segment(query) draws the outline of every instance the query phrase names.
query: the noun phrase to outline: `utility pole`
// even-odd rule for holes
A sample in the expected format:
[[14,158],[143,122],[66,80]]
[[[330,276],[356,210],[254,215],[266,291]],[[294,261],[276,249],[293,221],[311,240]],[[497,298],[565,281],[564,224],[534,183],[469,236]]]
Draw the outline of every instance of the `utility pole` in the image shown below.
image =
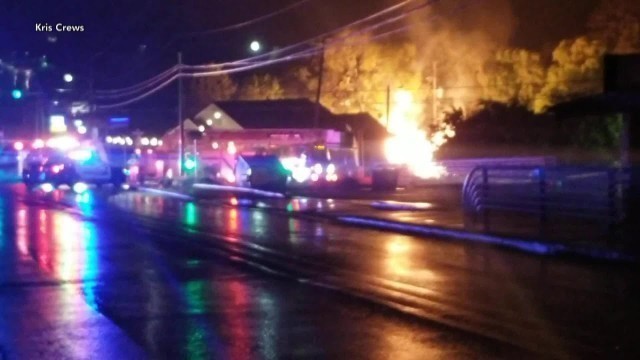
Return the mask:
[[184,147],[185,135],[184,131],[183,110],[183,81],[181,76],[182,64],[182,53],[178,52],[177,56],[178,66],[178,111],[179,133],[179,162],[178,166],[179,170],[179,176],[181,177],[184,172]]
[[326,38],[322,40],[321,50],[322,50],[321,54],[319,70],[318,82],[316,98],[316,108],[314,120],[314,127],[317,128],[319,127],[319,120],[321,107],[321,103],[320,103],[322,88],[324,73],[325,51]]
[[434,125],[436,124],[437,120],[437,100],[438,102],[437,95],[437,62],[433,61],[433,65],[432,86],[433,84],[432,93],[432,121]]
[[390,106],[391,90],[391,86],[389,85],[387,86],[386,95],[386,128],[388,131],[390,124]]

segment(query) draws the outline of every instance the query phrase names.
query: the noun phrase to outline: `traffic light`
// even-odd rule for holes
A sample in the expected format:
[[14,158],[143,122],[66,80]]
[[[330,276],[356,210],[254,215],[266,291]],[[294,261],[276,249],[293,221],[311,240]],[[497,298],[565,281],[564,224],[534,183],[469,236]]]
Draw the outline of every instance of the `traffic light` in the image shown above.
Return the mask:
[[184,165],[186,170],[190,171],[194,170],[197,164],[195,159],[191,158],[187,158]]
[[14,89],[11,94],[13,99],[18,100],[22,98],[23,97],[23,93],[22,90],[18,89]]

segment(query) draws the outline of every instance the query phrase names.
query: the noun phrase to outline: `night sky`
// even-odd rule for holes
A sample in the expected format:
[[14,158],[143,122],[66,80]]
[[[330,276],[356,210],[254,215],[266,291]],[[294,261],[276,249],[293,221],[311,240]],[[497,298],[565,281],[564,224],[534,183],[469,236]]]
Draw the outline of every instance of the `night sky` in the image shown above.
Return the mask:
[[[80,84],[92,77],[95,89],[123,88],[148,78],[175,64],[177,51],[183,52],[184,63],[194,64],[237,59],[249,56],[248,45],[252,39],[259,39],[267,50],[289,45],[323,33],[399,2],[399,0],[310,0],[284,14],[242,29],[202,36],[193,34],[238,23],[275,11],[299,1],[297,0],[45,0],[0,0],[0,59],[11,61],[21,57],[34,58],[47,55],[50,76],[60,82],[62,73],[72,72]],[[475,19],[473,11],[468,11],[455,20],[472,31],[481,30],[476,28],[503,22],[509,24],[508,45],[548,51],[561,39],[584,33],[586,19],[599,0],[467,0],[490,8],[500,6],[513,15],[508,18]],[[154,116],[140,116],[151,122],[155,118],[165,118],[163,110],[175,111],[175,88],[171,86],[154,97],[135,104],[133,108],[157,110]],[[36,32],[36,24],[54,26],[58,23],[83,26],[84,32]],[[0,114],[0,121],[6,121],[7,115]]]
[[[240,30],[205,36],[187,36],[186,34],[229,25],[259,16],[293,3],[298,0],[185,0],[181,1],[127,0],[21,0],[2,0],[0,7],[0,57],[8,57],[12,51],[28,51],[32,54],[47,55],[52,63],[68,71],[83,74],[93,68],[97,85],[124,86],[135,80],[175,62],[176,51],[184,51],[185,62],[193,64],[209,61],[227,60],[247,56],[247,43],[254,38],[260,39],[269,48],[285,46],[331,29],[397,2],[389,0],[311,0],[286,14]],[[510,0],[516,23],[511,39],[512,45],[544,49],[564,37],[576,35],[583,31],[586,16],[593,8],[597,0],[544,0],[538,1]],[[84,26],[84,33],[37,32],[34,27],[37,23],[54,25],[58,23]],[[50,35],[56,36],[55,42],[51,42]]]

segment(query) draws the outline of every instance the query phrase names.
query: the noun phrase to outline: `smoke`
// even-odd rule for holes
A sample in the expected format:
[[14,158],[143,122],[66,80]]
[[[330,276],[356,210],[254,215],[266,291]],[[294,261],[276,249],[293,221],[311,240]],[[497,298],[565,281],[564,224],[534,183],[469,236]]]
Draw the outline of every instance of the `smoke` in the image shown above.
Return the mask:
[[[438,112],[454,107],[469,111],[481,97],[483,91],[477,81],[478,76],[487,60],[493,58],[497,50],[508,46],[517,23],[509,0],[458,0],[454,1],[440,1],[422,11],[416,13],[408,20],[411,24],[410,41],[417,44],[419,60],[426,77],[432,80],[435,74],[438,86],[444,88],[444,96]],[[437,63],[437,73],[433,74],[433,63]]]

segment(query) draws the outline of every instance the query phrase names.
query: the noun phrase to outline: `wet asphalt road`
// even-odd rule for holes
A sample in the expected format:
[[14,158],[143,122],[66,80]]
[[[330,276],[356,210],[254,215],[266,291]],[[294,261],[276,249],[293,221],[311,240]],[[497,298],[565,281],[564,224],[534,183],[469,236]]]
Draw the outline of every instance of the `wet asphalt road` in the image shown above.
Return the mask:
[[[347,291],[414,315],[494,338],[554,357],[617,356],[634,358],[638,353],[637,335],[640,331],[640,296],[637,268],[590,263],[534,256],[483,246],[474,246],[467,243],[425,239],[365,229],[350,228],[312,218],[303,213],[298,218],[296,209],[338,206],[338,201],[293,198],[283,209],[282,203],[272,208],[273,200],[248,201],[241,199],[222,199],[196,203],[164,197],[151,197],[138,194],[123,194],[112,199],[112,204],[143,217],[145,225],[175,237],[173,227],[163,226],[179,219],[185,226],[184,232],[178,234],[206,247],[224,248],[243,260],[267,266],[306,281]],[[378,211],[370,207],[367,211]]]
[[[398,314],[383,307],[330,290],[269,273],[222,248],[204,248],[190,237],[196,230],[179,225],[202,221],[198,207],[140,194],[123,194],[112,197],[99,193],[76,195],[59,192],[49,195],[26,193],[21,185],[1,185],[0,192],[0,358],[13,359],[133,359],[141,358],[244,359],[342,358],[346,359],[509,358],[526,355],[521,349]],[[316,233],[311,237],[292,223],[291,233],[283,237],[311,250],[331,236]],[[165,200],[167,206],[183,208],[179,218],[165,214],[161,226],[138,217],[135,212],[147,215],[161,210]],[[228,222],[220,231],[235,235],[243,225]],[[245,216],[241,209],[227,213],[239,220]],[[134,210],[134,215],[117,209]]]

